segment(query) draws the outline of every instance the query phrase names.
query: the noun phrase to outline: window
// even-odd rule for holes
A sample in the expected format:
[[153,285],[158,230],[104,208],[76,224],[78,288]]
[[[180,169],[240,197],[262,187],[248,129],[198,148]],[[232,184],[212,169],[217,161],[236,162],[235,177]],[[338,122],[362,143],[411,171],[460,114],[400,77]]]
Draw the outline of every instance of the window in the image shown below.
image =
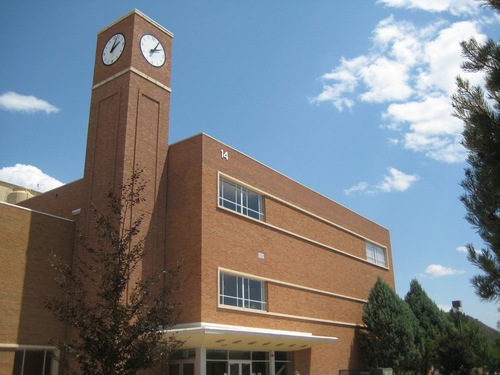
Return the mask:
[[384,248],[381,247],[369,242],[366,242],[366,252],[367,260],[370,262],[380,266],[387,267],[386,253]]
[[270,352],[230,351],[207,349],[206,354],[206,375],[227,374],[258,374],[267,375],[271,373],[271,369],[273,366],[275,370],[272,374],[281,375],[292,375],[292,369],[291,352]]
[[13,374],[25,375],[32,374],[39,374],[48,375],[52,373],[52,352],[47,350],[20,350],[15,352],[13,370]]
[[229,181],[223,178],[220,178],[219,205],[242,214],[259,220],[263,220],[262,196],[257,193],[247,189],[244,187]]
[[266,310],[266,304],[264,288],[264,282],[226,273],[220,273],[220,304],[230,306],[261,310]]

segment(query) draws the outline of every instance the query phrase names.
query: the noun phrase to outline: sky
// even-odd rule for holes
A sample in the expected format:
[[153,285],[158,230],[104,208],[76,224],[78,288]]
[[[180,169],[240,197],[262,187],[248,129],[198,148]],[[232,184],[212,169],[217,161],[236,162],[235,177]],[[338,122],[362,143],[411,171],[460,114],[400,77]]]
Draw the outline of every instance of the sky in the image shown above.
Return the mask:
[[462,300],[463,312],[494,328],[500,319],[496,304],[481,302],[470,283],[471,277],[479,272],[466,258],[465,244],[484,245],[464,217],[466,212],[458,197],[464,192],[459,184],[464,175],[466,151],[460,144],[463,124],[452,115],[450,96],[456,91],[455,80],[459,74],[476,84],[483,82],[480,74],[470,75],[460,70],[461,54],[459,42],[474,37],[480,41],[500,38],[500,15],[472,0],[351,0],[283,1],[202,0],[40,1],[2,1],[0,15],[0,45],[4,46],[0,63],[0,180],[42,191],[82,178],[97,32],[136,8],[174,33],[170,133],[170,144],[204,132],[323,195],[372,220],[390,230],[397,293],[404,299],[412,279],[417,279],[431,299],[447,312],[454,300]]

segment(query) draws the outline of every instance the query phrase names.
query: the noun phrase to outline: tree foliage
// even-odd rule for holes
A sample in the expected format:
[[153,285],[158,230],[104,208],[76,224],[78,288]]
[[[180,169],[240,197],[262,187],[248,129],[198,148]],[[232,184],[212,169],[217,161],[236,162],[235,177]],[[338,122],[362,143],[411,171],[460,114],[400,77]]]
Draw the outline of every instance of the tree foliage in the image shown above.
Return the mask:
[[372,368],[389,367],[400,373],[427,374],[434,369],[445,375],[454,375],[469,374],[474,369],[481,368],[490,372],[498,371],[500,363],[500,339],[489,342],[481,326],[473,319],[459,312],[445,313],[430,299],[417,281],[413,280],[404,301],[398,297],[394,291],[379,278],[370,292],[367,302],[364,307],[363,321],[365,326],[359,335],[359,344],[367,365]]
[[[465,171],[465,177],[461,184],[465,192],[460,198],[467,210],[466,220],[477,230],[486,247],[479,251],[472,244],[468,245],[468,260],[480,269],[482,273],[473,277],[472,282],[478,295],[484,300],[500,300],[500,115],[500,45],[490,39],[484,44],[480,44],[474,38],[461,43],[463,54],[466,60],[462,66],[468,72],[482,72],[485,76],[485,87],[473,86],[466,80],[462,78],[457,78],[457,91],[452,97],[455,116],[464,122],[463,144],[468,151],[468,162],[469,166]],[[499,2],[495,0],[485,1],[494,8],[500,10]]]
[[364,307],[363,321],[367,329],[360,332],[359,340],[368,365],[375,368],[384,367],[400,370],[408,368],[414,360],[416,354],[415,339],[418,326],[414,315],[406,303],[385,283],[379,278],[370,292],[367,302]]
[[413,312],[417,320],[419,328],[416,343],[418,354],[414,364],[419,373],[424,374],[428,374],[431,369],[437,365],[438,359],[436,351],[441,334],[451,327],[451,323],[444,312],[440,310],[437,306],[428,296],[416,279],[410,282],[410,289],[405,297],[405,301]]
[[491,369],[491,358],[489,358],[489,352],[493,347],[487,340],[478,323],[460,312],[456,312],[450,311],[449,317],[453,324],[448,327],[439,338],[436,350],[439,359],[438,366],[439,372],[445,375],[463,375],[470,374],[473,368]]
[[57,275],[56,279],[62,295],[45,303],[57,319],[67,323],[72,334],[66,341],[57,342],[60,349],[78,364],[82,374],[103,375],[134,375],[138,369],[150,368],[166,357],[181,344],[174,336],[165,339],[162,330],[171,327],[175,320],[175,312],[179,303],[170,299],[171,295],[178,287],[179,265],[159,275],[143,278],[135,275],[145,255],[145,238],[138,238],[144,218],[141,214],[130,222],[130,212],[144,201],[143,193],[144,187],[139,173],[134,174],[122,187],[118,195],[110,191],[107,195],[108,207],[102,211],[94,207],[95,239],[93,243],[81,238],[79,256],[73,266],[54,256],[51,261]]
[[497,10],[500,10],[500,0],[478,0],[488,5]]

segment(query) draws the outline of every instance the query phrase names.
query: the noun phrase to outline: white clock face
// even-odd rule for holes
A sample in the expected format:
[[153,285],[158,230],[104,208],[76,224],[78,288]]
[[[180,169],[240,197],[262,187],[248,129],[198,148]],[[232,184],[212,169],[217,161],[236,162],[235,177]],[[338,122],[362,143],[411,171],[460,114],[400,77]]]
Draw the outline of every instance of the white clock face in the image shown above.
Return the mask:
[[156,67],[160,67],[164,64],[166,59],[166,55],[162,45],[158,39],[154,36],[150,34],[146,34],[141,37],[140,45],[142,53],[146,60],[152,65]]
[[118,60],[122,53],[125,47],[125,38],[123,34],[118,33],[112,36],[108,41],[105,46],[103,50],[102,56],[102,60],[105,65],[111,65]]

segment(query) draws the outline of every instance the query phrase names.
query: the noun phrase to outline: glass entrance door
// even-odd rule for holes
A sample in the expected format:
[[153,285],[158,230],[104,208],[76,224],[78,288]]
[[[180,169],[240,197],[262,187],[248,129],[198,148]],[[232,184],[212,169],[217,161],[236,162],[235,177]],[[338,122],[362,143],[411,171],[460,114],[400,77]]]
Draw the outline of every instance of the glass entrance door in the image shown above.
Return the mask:
[[251,362],[229,362],[229,375],[251,375]]

